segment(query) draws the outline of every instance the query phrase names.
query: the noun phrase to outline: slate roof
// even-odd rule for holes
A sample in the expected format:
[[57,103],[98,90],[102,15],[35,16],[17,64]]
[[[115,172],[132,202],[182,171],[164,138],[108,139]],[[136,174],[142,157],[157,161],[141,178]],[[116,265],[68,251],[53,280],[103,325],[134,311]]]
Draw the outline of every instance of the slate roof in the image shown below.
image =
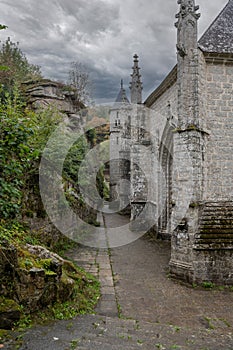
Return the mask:
[[225,7],[223,9],[207,30],[203,35],[199,41],[199,46],[202,51],[212,53],[233,53],[233,0],[229,0]]
[[126,94],[125,89],[123,87],[123,81],[121,81],[121,88],[118,95],[116,100],[115,103],[129,103],[129,101]]

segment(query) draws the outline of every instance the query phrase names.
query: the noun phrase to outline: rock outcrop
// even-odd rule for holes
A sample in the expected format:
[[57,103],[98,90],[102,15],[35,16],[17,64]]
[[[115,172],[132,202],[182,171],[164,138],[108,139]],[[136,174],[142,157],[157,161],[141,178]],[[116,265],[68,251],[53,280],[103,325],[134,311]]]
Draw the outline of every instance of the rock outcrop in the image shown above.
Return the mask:
[[50,106],[54,107],[61,112],[69,115],[76,114],[79,110],[84,108],[84,106],[81,102],[77,100],[77,97],[75,93],[75,89],[60,82],[52,81],[48,79],[43,79],[38,81],[30,81],[23,83],[23,88],[27,101],[27,105],[31,108],[35,110],[46,108]]
[[71,262],[64,259],[58,255],[41,246],[35,246],[27,244],[26,246],[17,248],[12,245],[6,245],[0,249],[0,328],[10,329],[13,325],[20,317],[20,309],[19,305],[23,306],[24,312],[31,313],[47,307],[57,302],[63,302],[72,299],[77,283],[79,289],[85,288],[85,285],[90,282],[85,276],[85,274],[79,271]]

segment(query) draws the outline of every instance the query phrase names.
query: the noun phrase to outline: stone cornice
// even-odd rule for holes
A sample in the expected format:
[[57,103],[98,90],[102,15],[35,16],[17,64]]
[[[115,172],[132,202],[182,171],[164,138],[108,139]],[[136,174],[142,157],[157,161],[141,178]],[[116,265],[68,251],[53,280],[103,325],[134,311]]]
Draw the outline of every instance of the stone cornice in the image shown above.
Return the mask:
[[[229,64],[233,64],[233,54],[231,53],[218,53],[208,52],[202,51],[204,55],[205,59],[206,62],[209,63]],[[201,50],[201,47],[200,48]]]

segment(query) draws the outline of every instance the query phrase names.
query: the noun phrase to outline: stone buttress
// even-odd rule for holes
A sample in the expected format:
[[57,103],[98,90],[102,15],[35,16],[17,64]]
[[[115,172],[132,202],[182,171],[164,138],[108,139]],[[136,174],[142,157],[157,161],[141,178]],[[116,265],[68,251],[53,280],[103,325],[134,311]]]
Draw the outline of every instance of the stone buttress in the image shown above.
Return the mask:
[[199,79],[199,64],[197,34],[197,22],[200,16],[197,12],[199,8],[194,1],[184,0],[179,0],[180,10],[176,16],[178,20],[176,24],[177,30],[177,77],[178,111],[178,124],[174,132],[173,176],[172,193],[173,200],[172,221],[172,228],[174,229],[171,240],[171,250],[170,271],[172,275],[190,282],[193,278],[193,246],[196,233],[198,229],[199,211],[199,205],[203,197],[203,159],[202,155],[204,142],[204,134],[200,127],[201,123],[199,109],[199,93],[198,89]]
[[[232,18],[233,6],[230,0],[226,6],[201,39],[197,42],[197,23],[199,16],[194,1],[179,0],[180,10],[177,24],[177,75],[178,97],[178,125],[174,135],[174,164],[172,197],[174,205],[172,214],[173,226],[176,227],[172,235],[170,269],[171,274],[186,281],[201,283],[207,281],[219,284],[233,284],[233,206],[232,199],[233,189],[231,175],[233,163],[232,150],[232,130],[228,129],[229,125],[233,125],[232,90],[232,55],[233,51],[232,38]],[[185,202],[189,204],[182,221],[178,223],[179,209],[185,206]],[[231,40],[226,41],[227,34]],[[226,44],[230,45],[227,49]]]

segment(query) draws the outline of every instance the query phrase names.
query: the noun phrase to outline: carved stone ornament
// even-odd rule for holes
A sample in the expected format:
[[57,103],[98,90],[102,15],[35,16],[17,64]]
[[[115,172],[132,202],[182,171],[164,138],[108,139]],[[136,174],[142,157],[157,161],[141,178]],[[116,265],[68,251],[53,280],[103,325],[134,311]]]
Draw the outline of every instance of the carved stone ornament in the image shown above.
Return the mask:
[[199,6],[196,6],[194,0],[178,0],[178,4],[180,5],[180,11],[176,16],[176,18],[183,18],[189,14],[192,14],[197,20],[200,16],[201,15],[196,13],[196,12],[199,8]]

